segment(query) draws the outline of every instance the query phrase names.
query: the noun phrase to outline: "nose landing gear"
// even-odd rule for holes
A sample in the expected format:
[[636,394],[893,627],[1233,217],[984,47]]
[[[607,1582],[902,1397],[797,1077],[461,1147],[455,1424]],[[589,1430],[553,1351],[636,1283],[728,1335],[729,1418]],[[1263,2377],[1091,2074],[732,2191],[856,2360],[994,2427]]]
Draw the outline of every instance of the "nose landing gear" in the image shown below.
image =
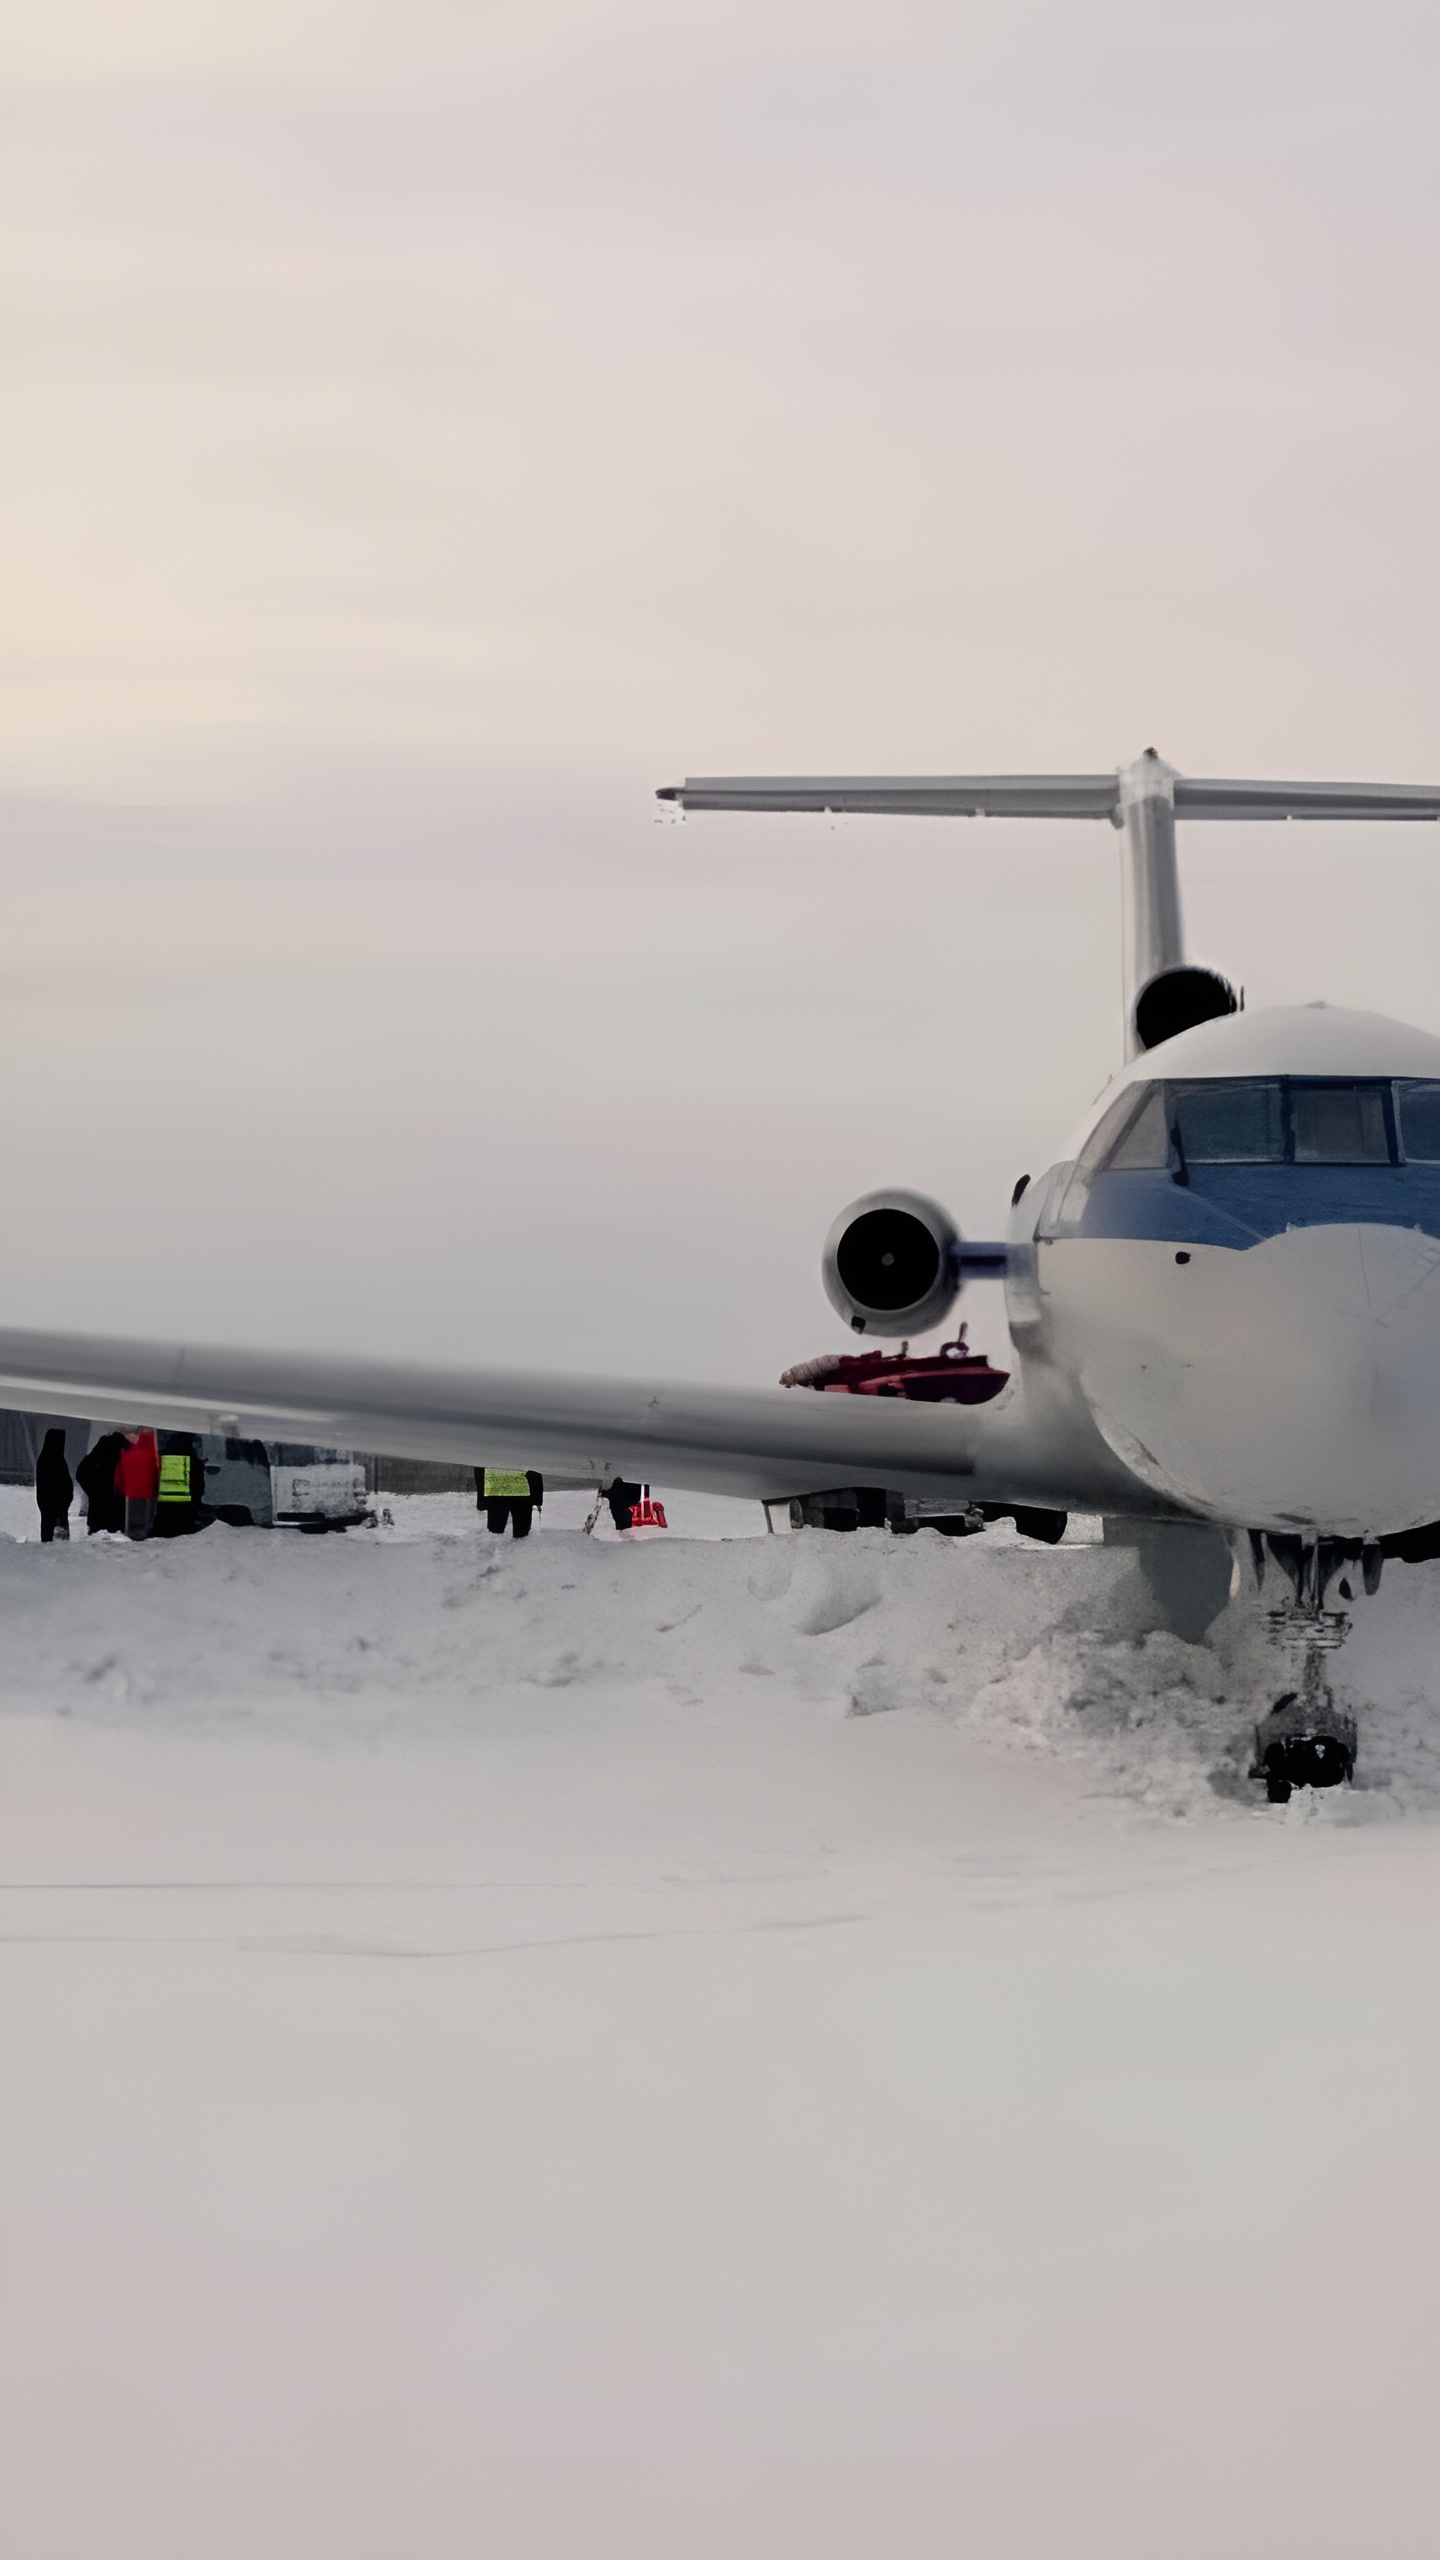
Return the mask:
[[[1252,1779],[1264,1781],[1268,1802],[1285,1804],[1296,1787],[1331,1788],[1353,1780],[1358,1744],[1355,1716],[1335,1704],[1325,1673],[1327,1658],[1346,1640],[1350,1623],[1347,1611],[1326,1609],[1330,1583],[1353,1557],[1339,1541],[1274,1538],[1255,1540],[1258,1577],[1263,1580],[1266,1549],[1289,1583],[1293,1596],[1290,1605],[1269,1613],[1271,1640],[1292,1658],[1299,1672],[1299,1686],[1286,1691],[1256,1728]],[[1364,1558],[1366,1587],[1372,1588],[1368,1552]],[[1350,1599],[1349,1586],[1341,1582],[1341,1596]]]

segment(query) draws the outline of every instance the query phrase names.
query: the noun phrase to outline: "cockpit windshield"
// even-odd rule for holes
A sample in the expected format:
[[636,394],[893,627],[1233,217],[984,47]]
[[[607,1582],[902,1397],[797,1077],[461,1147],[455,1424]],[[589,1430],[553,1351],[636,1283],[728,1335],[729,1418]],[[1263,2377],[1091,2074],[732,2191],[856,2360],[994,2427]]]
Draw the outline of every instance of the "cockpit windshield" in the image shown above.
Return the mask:
[[1402,1082],[1396,1089],[1401,1147],[1406,1161],[1440,1162],[1440,1082]]
[[1232,1191],[1220,1168],[1387,1169],[1411,1164],[1440,1167],[1440,1079],[1252,1078],[1159,1081],[1129,1087],[1116,1098],[1087,1138],[1052,1210],[1042,1209],[1038,1234],[1072,1234],[1091,1227],[1090,1203],[1098,1178],[1163,1173],[1184,1187],[1213,1167],[1221,1200]]
[[1387,1165],[1410,1158],[1440,1162],[1440,1085],[1407,1084],[1395,1089],[1388,1082],[1271,1078],[1159,1083],[1133,1090],[1101,1121],[1078,1161],[1084,1174],[1170,1167],[1177,1174],[1205,1164]]
[[1294,1161],[1301,1162],[1389,1163],[1393,1160],[1384,1091],[1377,1086],[1296,1086],[1292,1090]]
[[1280,1162],[1285,1157],[1285,1130],[1280,1080],[1201,1082],[1164,1087],[1169,1099],[1170,1122],[1181,1161],[1186,1164]]

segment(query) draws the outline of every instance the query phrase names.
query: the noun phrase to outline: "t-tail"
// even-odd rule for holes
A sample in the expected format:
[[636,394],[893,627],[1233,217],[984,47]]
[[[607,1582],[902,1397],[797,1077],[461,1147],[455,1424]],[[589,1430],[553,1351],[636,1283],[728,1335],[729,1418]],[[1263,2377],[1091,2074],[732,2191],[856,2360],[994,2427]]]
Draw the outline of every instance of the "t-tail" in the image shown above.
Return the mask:
[[1185,1029],[1237,1009],[1236,991],[1218,970],[1186,961],[1176,853],[1176,819],[1440,819],[1440,789],[1430,787],[1201,779],[1182,775],[1150,748],[1132,764],[1109,774],[1014,776],[700,778],[664,788],[656,795],[686,811],[797,812],[985,817],[1074,817],[1107,820],[1123,834],[1122,886],[1124,1027],[1127,1058],[1148,1050]]

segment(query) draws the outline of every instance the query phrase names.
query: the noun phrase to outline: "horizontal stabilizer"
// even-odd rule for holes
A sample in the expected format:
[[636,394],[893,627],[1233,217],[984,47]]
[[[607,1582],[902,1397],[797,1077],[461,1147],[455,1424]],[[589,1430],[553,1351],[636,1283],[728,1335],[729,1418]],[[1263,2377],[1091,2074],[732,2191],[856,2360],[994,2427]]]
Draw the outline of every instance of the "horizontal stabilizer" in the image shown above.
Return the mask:
[[[1122,799],[1119,773],[1088,775],[864,777],[706,777],[663,788],[656,795],[688,812],[772,812],[1110,819],[1120,824]],[[1157,768],[1171,782],[1175,817],[1214,820],[1440,819],[1440,788],[1426,786],[1198,779]]]
[[1362,784],[1258,782],[1195,779],[1176,774],[1173,784],[1176,817],[1212,819],[1287,819],[1294,820],[1379,819],[1440,820],[1440,789],[1425,786]]
[[659,790],[657,798],[677,802],[685,811],[786,812],[1109,818],[1119,807],[1118,776],[1110,774],[1072,776],[699,778]]

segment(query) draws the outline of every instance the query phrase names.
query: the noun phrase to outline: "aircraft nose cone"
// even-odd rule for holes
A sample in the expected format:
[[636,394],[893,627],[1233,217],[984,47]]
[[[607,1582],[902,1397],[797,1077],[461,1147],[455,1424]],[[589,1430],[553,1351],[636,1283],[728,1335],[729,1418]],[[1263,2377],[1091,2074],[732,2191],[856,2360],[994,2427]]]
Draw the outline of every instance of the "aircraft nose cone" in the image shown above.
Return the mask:
[[1076,1275],[1063,1315],[1086,1400],[1109,1445],[1154,1488],[1228,1524],[1370,1536],[1440,1518],[1440,1243],[1414,1230],[1383,1226],[1293,1228],[1245,1251],[1196,1246],[1182,1263],[1171,1246],[1128,1243],[1094,1247],[1113,1267]]

